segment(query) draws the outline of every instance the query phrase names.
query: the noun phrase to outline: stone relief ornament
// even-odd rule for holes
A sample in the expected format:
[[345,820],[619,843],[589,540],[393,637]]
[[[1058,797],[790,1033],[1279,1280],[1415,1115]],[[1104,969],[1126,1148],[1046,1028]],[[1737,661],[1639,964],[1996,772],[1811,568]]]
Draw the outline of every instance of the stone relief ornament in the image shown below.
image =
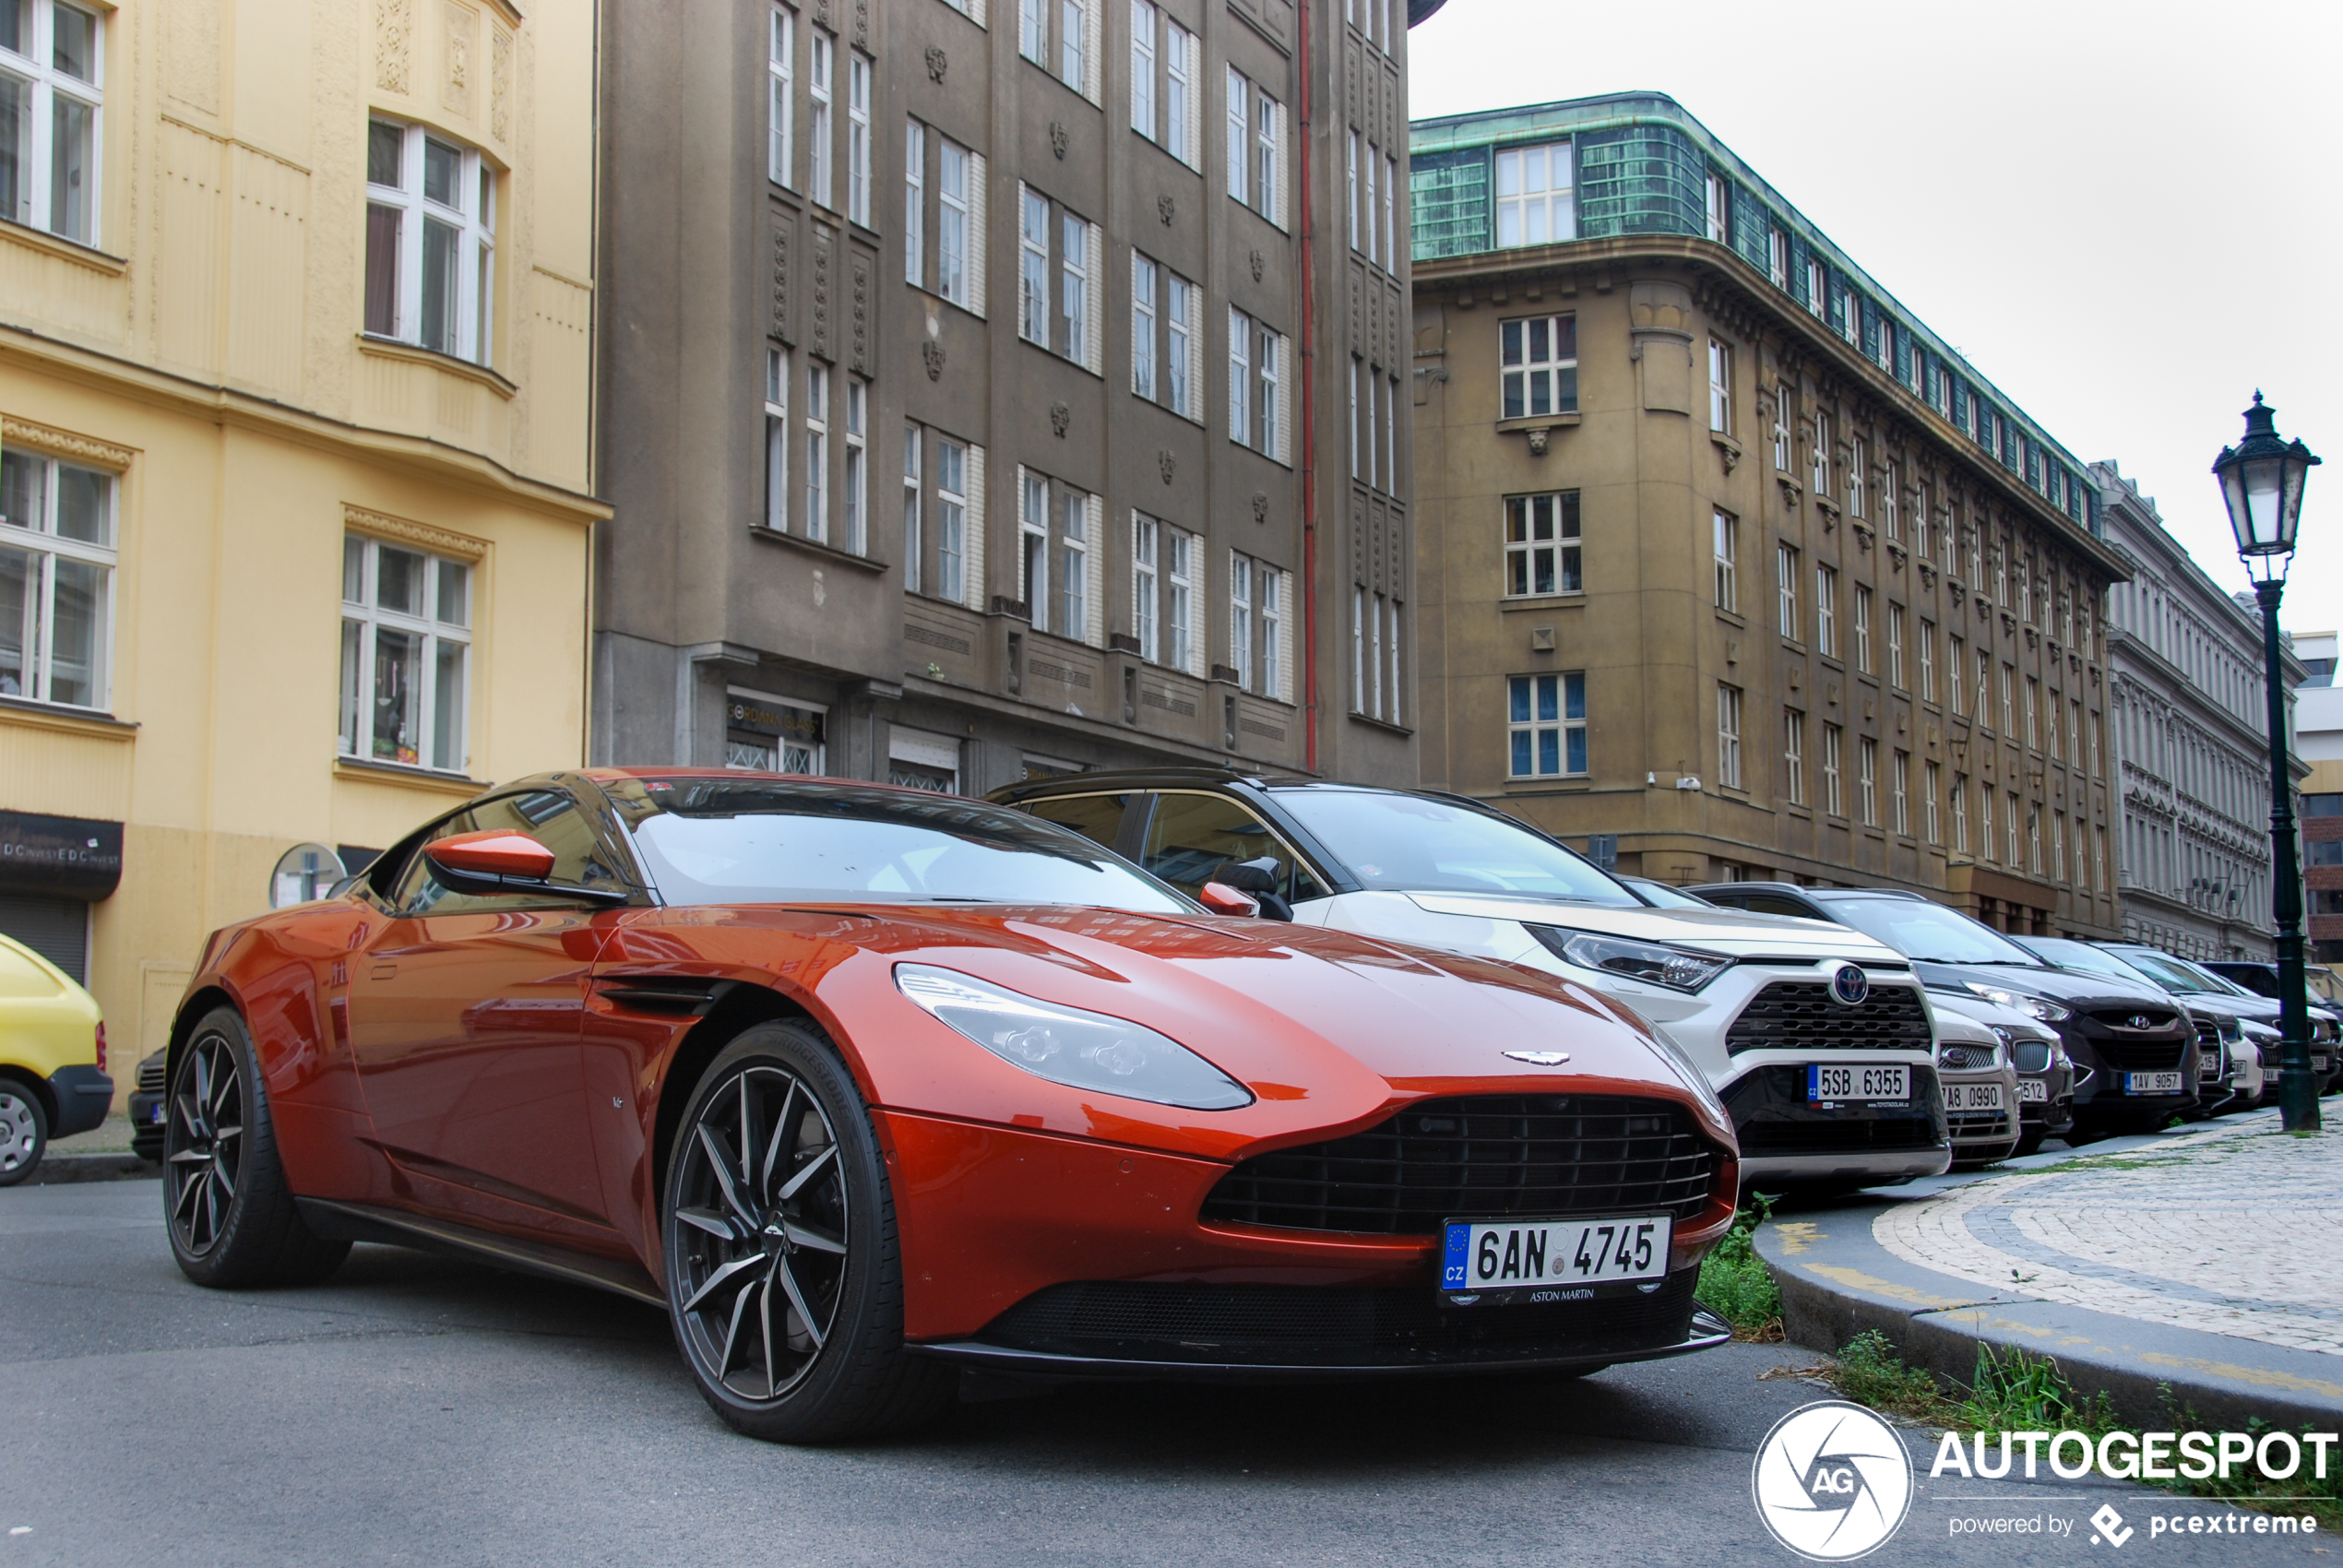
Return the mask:
[[1251,275],[1255,282],[1261,281],[1265,274],[1266,257],[1261,250],[1255,248],[1250,253],[1249,261]]
[[1171,484],[1173,481],[1175,469],[1175,457],[1173,453],[1167,449],[1159,451],[1159,468],[1164,483]]
[[1062,440],[1067,434],[1071,421],[1070,410],[1067,404],[1062,401],[1053,404],[1050,410],[1049,418],[1054,434]]
[[945,367],[946,356],[944,347],[935,339],[929,339],[922,344],[922,353],[929,379],[933,381],[938,380]]
[[1258,525],[1267,523],[1269,506],[1269,498],[1266,493],[1255,493],[1252,498],[1252,509],[1255,521]]
[[1058,160],[1063,160],[1066,155],[1070,139],[1067,128],[1063,122],[1052,121],[1049,129],[1049,137],[1053,155]]
[[1160,220],[1168,227],[1173,220],[1175,208],[1173,198],[1169,195],[1159,196],[1157,206]]
[[924,52],[925,67],[933,82],[940,85],[945,79],[948,60],[946,51],[940,45],[929,45]]

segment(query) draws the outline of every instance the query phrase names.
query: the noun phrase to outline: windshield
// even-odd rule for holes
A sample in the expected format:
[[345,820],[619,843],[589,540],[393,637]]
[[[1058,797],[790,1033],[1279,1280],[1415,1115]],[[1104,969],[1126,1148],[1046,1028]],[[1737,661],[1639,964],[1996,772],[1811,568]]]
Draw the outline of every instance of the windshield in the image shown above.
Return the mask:
[[1279,791],[1276,799],[1370,890],[1402,892],[1441,892],[1493,896],[1525,896],[1631,908],[1638,902],[1626,889],[1578,855],[1500,817],[1420,796],[1367,790],[1301,789]]
[[2164,983],[2108,951],[2076,940],[2059,938],[2022,938],[2024,944],[2055,966],[2072,970],[2090,973],[2133,984],[2145,982],[2159,989],[2169,989]]
[[1671,885],[1646,879],[1622,879],[1631,891],[1640,896],[1651,906],[1661,908],[1709,909],[1714,907],[1706,900]]
[[2036,968],[2047,967],[2032,954],[1980,922],[1943,907],[1915,899],[1875,897],[1826,899],[1825,906],[1835,918],[1917,960],[1956,964],[2004,965]]
[[889,903],[969,902],[1100,907],[1155,913],[1194,913],[1191,902],[1085,837],[1017,812],[962,798],[841,783],[795,783],[747,777],[628,779],[606,786],[663,901],[672,905],[834,901]]
[[2235,992],[2227,983],[2183,962],[2162,955],[2127,950],[2121,955],[2127,963],[2147,974],[2166,989],[2182,994],[2230,995]]

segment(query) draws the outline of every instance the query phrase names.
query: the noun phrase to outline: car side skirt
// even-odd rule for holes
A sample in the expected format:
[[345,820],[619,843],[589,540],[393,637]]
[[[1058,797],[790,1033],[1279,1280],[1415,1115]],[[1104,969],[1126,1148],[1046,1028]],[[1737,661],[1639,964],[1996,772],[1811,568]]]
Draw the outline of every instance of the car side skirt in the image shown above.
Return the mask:
[[387,1244],[459,1256],[550,1278],[594,1287],[665,1310],[666,1295],[642,1268],[612,1259],[579,1253],[509,1236],[375,1206],[303,1197],[295,1200],[303,1222],[316,1234],[330,1239]]

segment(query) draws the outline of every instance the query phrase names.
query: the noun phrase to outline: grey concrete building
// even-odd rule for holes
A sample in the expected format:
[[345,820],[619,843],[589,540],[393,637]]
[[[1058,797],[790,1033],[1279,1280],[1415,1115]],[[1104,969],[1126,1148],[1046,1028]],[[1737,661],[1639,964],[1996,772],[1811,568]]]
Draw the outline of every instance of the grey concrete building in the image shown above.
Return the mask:
[[768,766],[977,793],[1037,772],[1184,761],[1413,784],[1408,464],[1405,200],[1406,9],[1395,0],[741,0],[682,6],[614,0],[601,7],[600,492],[616,510],[599,542],[592,751],[599,761]]
[[[2156,506],[2111,461],[2092,464],[2108,540],[2131,562],[2133,577],[2111,589],[2109,614],[2110,715],[2119,771],[2115,807],[2125,936],[2190,957],[2219,959],[2272,957],[2268,747],[2260,617],[2220,588],[2166,529]],[[2304,671],[2291,651],[2284,654],[2289,707]]]

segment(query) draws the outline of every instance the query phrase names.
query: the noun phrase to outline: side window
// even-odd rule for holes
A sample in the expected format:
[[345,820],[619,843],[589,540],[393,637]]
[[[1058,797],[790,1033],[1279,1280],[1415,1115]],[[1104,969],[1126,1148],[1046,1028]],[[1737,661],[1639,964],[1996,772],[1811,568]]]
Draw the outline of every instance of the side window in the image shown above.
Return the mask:
[[556,859],[550,880],[566,885],[616,885],[624,883],[609,865],[591,822],[568,794],[557,790],[540,790],[498,797],[444,821],[425,834],[400,876],[391,907],[403,917],[511,909],[523,896],[471,894],[451,890],[438,881],[422,849],[424,845],[458,833],[496,829],[526,833],[553,851]]
[[1279,892],[1292,903],[1323,897],[1326,892],[1289,849],[1262,821],[1239,803],[1222,796],[1199,793],[1164,793],[1157,796],[1141,858],[1143,868],[1193,896],[1222,862],[1274,857],[1279,868]]
[[1803,905],[1787,898],[1760,895],[1738,901],[1739,907],[1750,912],[1802,919],[1827,919]]
[[1130,796],[1123,794],[1094,794],[1050,798],[1031,802],[1025,806],[1031,815],[1070,829],[1111,849],[1116,848]]

